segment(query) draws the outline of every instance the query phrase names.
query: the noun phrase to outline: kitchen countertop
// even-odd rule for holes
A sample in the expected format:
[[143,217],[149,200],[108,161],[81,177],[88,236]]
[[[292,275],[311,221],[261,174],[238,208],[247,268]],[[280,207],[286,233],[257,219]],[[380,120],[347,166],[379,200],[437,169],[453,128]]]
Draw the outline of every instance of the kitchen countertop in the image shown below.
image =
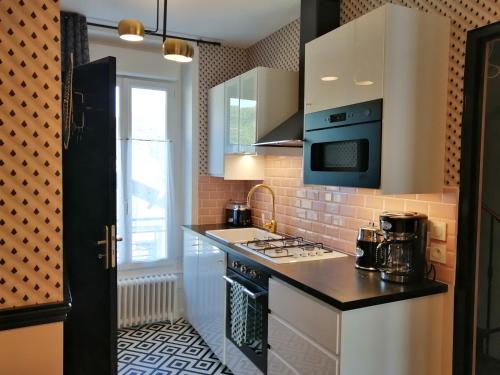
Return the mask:
[[243,255],[267,268],[271,274],[343,311],[429,295],[448,292],[448,285],[436,281],[426,280],[422,282],[404,285],[387,282],[380,279],[378,272],[374,272],[359,270],[354,267],[356,257],[350,256],[332,259],[281,264],[274,263],[240,248],[206,235],[206,231],[229,228],[224,224],[209,224],[207,225],[186,225],[182,228],[204,236],[206,240],[228,253]]

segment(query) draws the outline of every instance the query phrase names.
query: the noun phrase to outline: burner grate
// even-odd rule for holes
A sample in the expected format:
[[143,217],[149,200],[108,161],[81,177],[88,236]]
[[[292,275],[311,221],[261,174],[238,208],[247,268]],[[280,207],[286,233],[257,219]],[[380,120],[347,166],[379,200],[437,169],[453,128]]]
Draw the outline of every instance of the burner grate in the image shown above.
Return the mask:
[[245,243],[246,247],[252,250],[260,253],[270,258],[274,258],[291,257],[295,255],[293,249],[300,249],[303,251],[313,251],[319,249],[323,250],[323,252],[330,252],[331,250],[324,249],[323,244],[318,242],[310,242],[305,240],[301,237],[284,236],[281,238],[273,238],[269,237],[265,239],[255,239]]

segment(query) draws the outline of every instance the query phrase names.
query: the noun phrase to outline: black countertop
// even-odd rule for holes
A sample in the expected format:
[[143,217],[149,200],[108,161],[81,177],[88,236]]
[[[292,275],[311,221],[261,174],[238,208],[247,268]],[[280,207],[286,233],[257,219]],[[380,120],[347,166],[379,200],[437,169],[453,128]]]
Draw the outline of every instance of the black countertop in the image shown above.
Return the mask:
[[282,264],[274,263],[235,246],[206,235],[206,231],[229,228],[224,224],[210,224],[208,225],[186,225],[182,228],[204,236],[206,240],[228,253],[243,255],[267,268],[271,274],[343,311],[429,295],[448,292],[448,285],[439,282],[427,280],[417,283],[403,285],[387,282],[380,279],[378,272],[374,272],[359,270],[354,267],[355,260],[353,256],[331,259]]

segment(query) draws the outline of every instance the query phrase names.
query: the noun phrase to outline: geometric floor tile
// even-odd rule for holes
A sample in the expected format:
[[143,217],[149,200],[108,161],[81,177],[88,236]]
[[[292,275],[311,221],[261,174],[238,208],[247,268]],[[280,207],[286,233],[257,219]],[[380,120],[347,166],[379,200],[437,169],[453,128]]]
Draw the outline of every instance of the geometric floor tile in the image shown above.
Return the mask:
[[218,359],[191,325],[182,318],[172,324],[165,322],[147,324],[131,328],[118,329],[118,375],[225,375],[233,374]]

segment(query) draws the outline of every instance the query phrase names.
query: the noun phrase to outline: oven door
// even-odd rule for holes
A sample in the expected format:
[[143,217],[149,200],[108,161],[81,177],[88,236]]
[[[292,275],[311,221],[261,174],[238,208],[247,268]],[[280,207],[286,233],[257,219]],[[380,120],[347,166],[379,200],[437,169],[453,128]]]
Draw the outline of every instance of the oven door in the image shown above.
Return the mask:
[[[267,337],[268,291],[235,272],[227,268],[227,276],[224,277],[227,283],[226,304],[226,337],[249,359],[265,374],[267,373],[267,350],[268,346]],[[260,312],[260,319],[254,323],[258,325],[256,329],[258,333],[252,342],[245,343],[238,345],[236,341],[232,336],[231,296],[231,285],[236,282],[245,288],[250,298],[251,302],[250,308],[257,308]]]
[[381,121],[370,122],[323,129],[306,131],[304,143],[304,183],[309,184],[343,186],[355,187],[380,188],[381,138]]

